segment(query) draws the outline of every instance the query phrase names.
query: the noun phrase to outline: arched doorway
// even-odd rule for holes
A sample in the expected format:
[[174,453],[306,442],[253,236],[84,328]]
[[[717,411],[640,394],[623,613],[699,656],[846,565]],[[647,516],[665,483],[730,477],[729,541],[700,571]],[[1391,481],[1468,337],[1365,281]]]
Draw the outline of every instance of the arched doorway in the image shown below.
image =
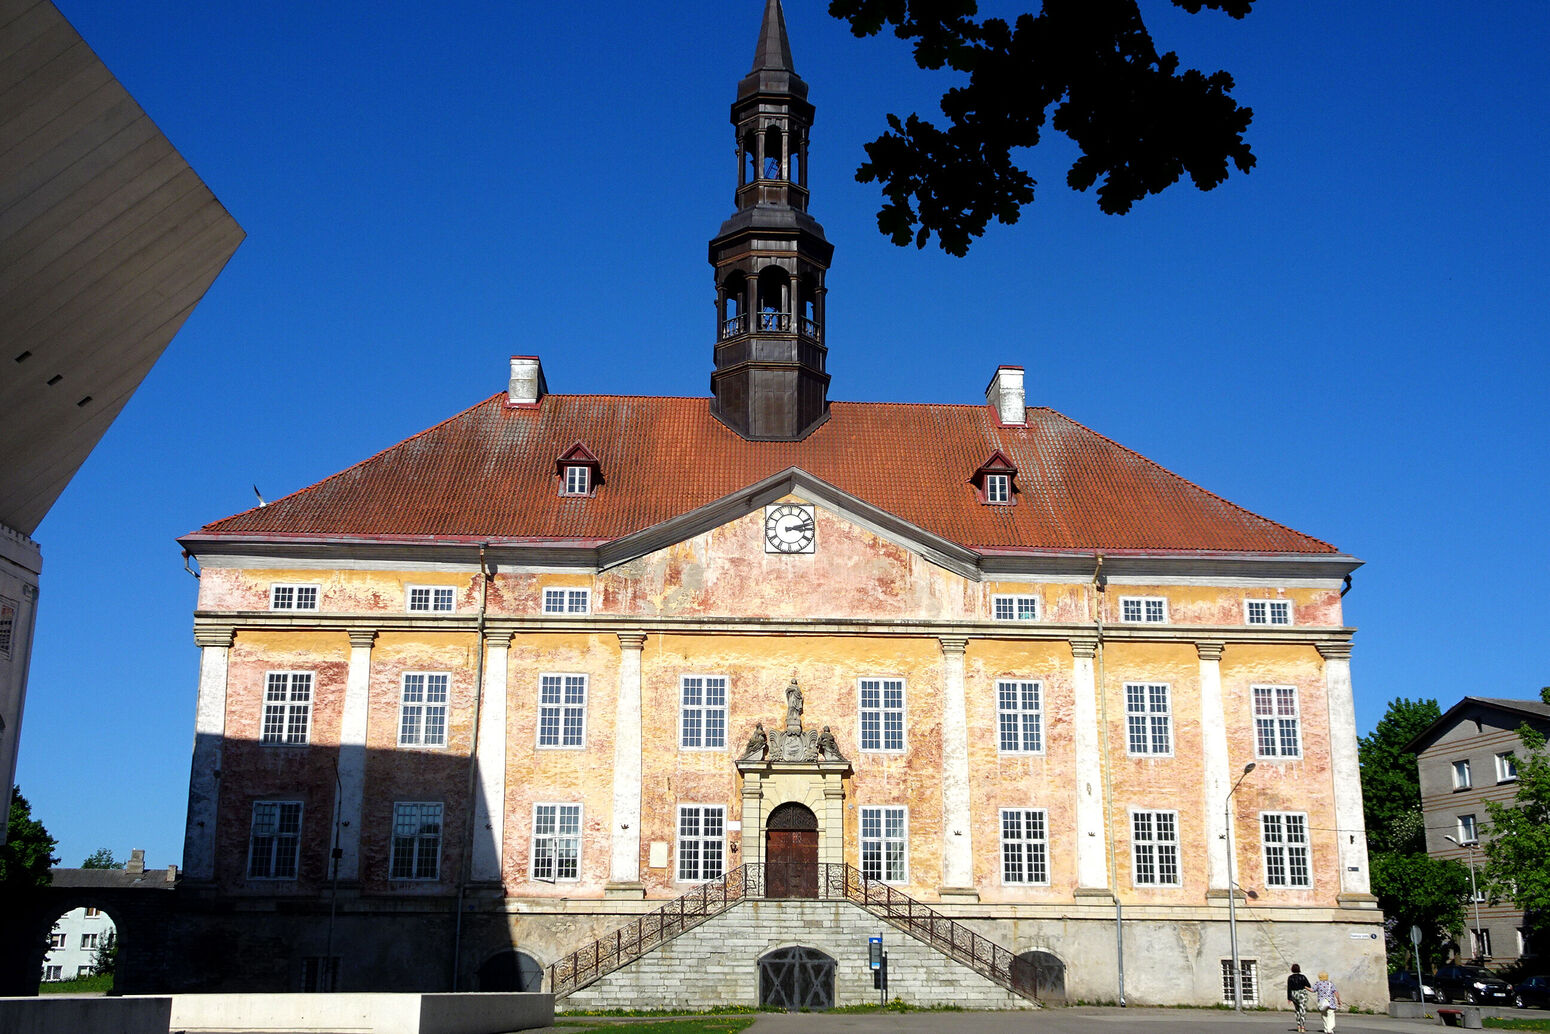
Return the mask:
[[478,989],[482,992],[537,992],[541,990],[543,978],[543,967],[531,956],[523,952],[508,949],[496,953],[486,960],[478,969]]
[[818,826],[816,817],[810,809],[800,803],[789,802],[778,806],[771,812],[766,824],[765,865],[766,879],[766,896],[770,898],[816,898],[818,879]]
[[1060,1004],[1066,1002],[1066,994],[1064,976],[1064,963],[1055,955],[1046,951],[1035,950],[1018,954],[1017,962],[1030,969],[1037,995],[1041,1001],[1053,1004]]
[[116,921],[103,909],[93,904],[77,906],[58,913],[50,925],[47,948],[40,971],[41,983],[59,985],[49,990],[82,993],[110,993],[114,988],[118,949],[118,933]]
[[760,1005],[792,1010],[826,1010],[834,1006],[835,960],[821,951],[800,946],[779,949],[759,958]]

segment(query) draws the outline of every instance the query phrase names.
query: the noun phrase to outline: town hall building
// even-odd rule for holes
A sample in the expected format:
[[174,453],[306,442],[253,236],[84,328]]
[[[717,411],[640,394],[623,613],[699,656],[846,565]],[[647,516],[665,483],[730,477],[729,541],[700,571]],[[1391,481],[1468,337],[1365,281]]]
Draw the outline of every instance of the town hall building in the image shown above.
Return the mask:
[[734,211],[709,243],[718,300],[709,397],[609,397],[550,390],[539,357],[514,356],[505,388],[427,430],[307,489],[206,526],[180,540],[201,571],[194,637],[202,648],[179,937],[207,963],[206,989],[553,989],[564,1007],[700,1008],[727,1003],[820,1007],[877,1000],[868,939],[881,936],[891,997],[1007,1008],[1071,1000],[1209,1004],[1232,1000],[1235,971],[1245,1000],[1275,1006],[1290,961],[1329,970],[1350,1003],[1385,1000],[1382,917],[1370,892],[1342,587],[1360,562],[1327,543],[1242,509],[1045,406],[1028,404],[1022,367],[987,370],[987,397],[922,405],[830,400],[828,348],[868,348],[827,338],[825,278],[835,251],[810,211],[806,156],[815,111],[793,62],[779,0],[767,1],[755,56],[730,111],[740,157]]

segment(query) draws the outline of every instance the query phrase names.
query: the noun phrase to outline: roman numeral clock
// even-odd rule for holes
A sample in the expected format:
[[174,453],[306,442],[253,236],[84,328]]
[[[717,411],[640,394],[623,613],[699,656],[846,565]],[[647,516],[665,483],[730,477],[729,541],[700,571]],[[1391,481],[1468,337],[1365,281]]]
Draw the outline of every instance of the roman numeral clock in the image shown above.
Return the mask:
[[813,553],[815,549],[815,530],[814,507],[806,504],[782,503],[766,506],[764,526],[765,552],[770,553]]

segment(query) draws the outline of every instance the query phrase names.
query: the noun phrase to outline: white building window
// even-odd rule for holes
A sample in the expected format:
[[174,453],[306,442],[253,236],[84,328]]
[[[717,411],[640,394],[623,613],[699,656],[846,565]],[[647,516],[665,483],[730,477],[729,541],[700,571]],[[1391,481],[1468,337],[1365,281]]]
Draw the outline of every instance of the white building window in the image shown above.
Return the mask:
[[904,681],[900,679],[860,679],[860,750],[876,752],[897,752],[904,750]]
[[1042,684],[1036,681],[997,680],[999,750],[1004,753],[1042,753]]
[[998,621],[1034,621],[1038,619],[1038,597],[1029,595],[996,595],[992,597],[993,611],[993,618]]
[[62,980],[62,965],[47,965],[43,967],[43,973],[42,980],[50,982]]
[[99,942],[100,934],[96,932],[89,932],[80,934],[80,949],[87,950],[96,950],[99,946]]
[[1253,706],[1256,735],[1256,756],[1260,758],[1295,758],[1301,756],[1298,694],[1295,686],[1270,686],[1254,685],[1252,689]]
[[407,594],[407,610],[413,613],[452,613],[455,608],[455,590],[450,587],[420,586],[409,586]]
[[1167,684],[1126,683],[1124,687],[1126,696],[1127,750],[1130,755],[1168,756],[1172,754],[1170,688]]
[[1487,959],[1492,956],[1491,945],[1491,929],[1482,927],[1477,929],[1471,929],[1471,938],[1474,949],[1473,957],[1479,959]]
[[583,588],[546,588],[543,593],[543,613],[553,615],[580,614],[588,614],[590,610],[590,590]]
[[1167,621],[1167,600],[1162,597],[1120,597],[1121,621],[1129,623],[1163,623]]
[[725,810],[723,806],[703,805],[680,805],[678,809],[677,878],[679,882],[703,882],[721,878],[724,869]]
[[566,465],[565,470],[565,485],[563,495],[588,495],[591,487],[590,468],[584,465]]
[[49,949],[65,948],[66,944],[66,934],[62,932],[51,932],[49,936]]
[[303,745],[309,742],[313,681],[313,674],[309,672],[267,672],[266,687],[260,742],[268,744]]
[[80,965],[77,969],[76,979],[89,977],[94,974],[94,967],[90,965]]
[[532,879],[545,882],[574,881],[579,879],[580,834],[582,806],[578,804],[536,804],[534,815],[534,835],[531,866]]
[[1452,769],[1453,785],[1455,789],[1467,789],[1471,787],[1472,783],[1470,767],[1470,763],[1466,758],[1452,762]]
[[445,746],[447,742],[447,722],[450,673],[405,673],[403,678],[398,742],[400,746]]
[[442,834],[443,804],[427,802],[395,802],[393,834],[391,845],[389,878],[393,880],[420,880],[433,881],[439,879],[439,862]]
[[547,674],[540,677],[538,740],[539,747],[578,748],[584,745],[587,676],[571,674]]
[[276,584],[271,587],[270,609],[278,611],[318,611],[319,592],[320,586],[315,584]]
[[1291,601],[1279,600],[1249,600],[1245,602],[1246,612],[1246,623],[1252,625],[1265,625],[1286,626],[1291,624]]
[[1515,757],[1511,751],[1495,754],[1496,777],[1498,782],[1509,782],[1518,780],[1518,772]]
[[693,749],[717,749],[725,747],[727,688],[727,678],[723,676],[683,676],[681,680],[681,747]]
[[1011,477],[1007,474],[986,474],[985,479],[985,499],[987,503],[998,504],[1005,504],[1009,502]]
[[253,804],[249,854],[248,877],[254,879],[293,880],[297,877],[303,803],[295,801],[260,801]]
[[904,806],[861,807],[861,867],[864,878],[892,883],[907,883],[907,812]]
[[1457,816],[1457,839],[1461,844],[1476,843],[1478,839],[1477,834],[1476,817],[1473,813]]
[[1177,813],[1173,811],[1132,811],[1133,880],[1136,885],[1155,885],[1180,886],[1179,854],[1177,824]]
[[1312,886],[1307,815],[1300,813],[1262,813],[1261,818],[1267,887],[1308,888]]
[[1027,885],[1049,885],[1047,823],[1045,809],[1000,809],[1003,880],[1004,884]]
[[[1239,958],[1241,995],[1244,1004],[1258,1004],[1257,960]],[[1232,959],[1221,959],[1223,1005],[1236,1005],[1232,976]]]

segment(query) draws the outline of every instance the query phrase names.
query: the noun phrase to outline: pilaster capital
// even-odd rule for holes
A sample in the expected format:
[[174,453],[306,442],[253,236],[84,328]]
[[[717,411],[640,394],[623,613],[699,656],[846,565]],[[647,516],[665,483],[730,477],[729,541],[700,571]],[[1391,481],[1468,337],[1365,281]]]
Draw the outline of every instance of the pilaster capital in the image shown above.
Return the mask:
[[1340,642],[1323,642],[1315,644],[1318,651],[1323,658],[1327,660],[1338,659],[1349,660],[1352,654],[1352,643],[1348,641]]
[[487,631],[485,635],[486,648],[505,650],[509,648],[514,637],[514,633],[507,631],[492,632]]
[[234,644],[235,630],[231,628],[195,628],[194,635],[196,645],[202,648],[229,648]]
[[954,655],[961,656],[966,652],[967,637],[951,636],[939,637],[940,646],[944,655]]
[[352,648],[372,648],[378,635],[376,629],[357,629],[353,628],[348,630],[349,641]]
[[1225,643],[1219,640],[1196,641],[1197,654],[1201,661],[1208,661],[1219,662],[1222,656]]
[[1095,655],[1098,643],[1096,638],[1074,638],[1069,641],[1071,650],[1074,658],[1085,659],[1092,659]]
[[647,637],[645,633],[637,632],[621,632],[616,635],[623,650],[641,651]]

